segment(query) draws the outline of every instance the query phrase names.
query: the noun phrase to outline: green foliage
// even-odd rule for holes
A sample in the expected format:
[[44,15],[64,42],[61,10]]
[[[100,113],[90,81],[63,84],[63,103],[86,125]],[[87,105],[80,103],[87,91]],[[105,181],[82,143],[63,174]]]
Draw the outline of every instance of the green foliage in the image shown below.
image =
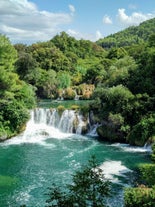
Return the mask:
[[75,91],[71,88],[66,88],[65,92],[63,96],[64,99],[67,100],[73,100],[74,99],[76,94],[75,95]]
[[155,164],[141,164],[139,167],[141,178],[144,183],[145,184],[150,187],[154,185],[155,185]]
[[136,44],[140,44],[146,42],[149,38],[149,36],[153,34],[155,31],[154,27],[155,21],[154,17],[153,19],[151,19],[142,23],[138,26],[133,26],[126,29],[122,31],[111,35],[103,39],[100,39],[100,40],[96,42],[104,48],[120,47],[131,46]]
[[6,136],[5,138],[9,137],[16,134],[16,133],[20,132],[23,126],[29,118],[29,114],[25,107],[19,102],[15,100],[10,101],[6,101],[2,100],[0,102],[0,127],[1,137]]
[[110,68],[109,66],[108,75],[109,79],[106,82],[106,84],[111,85],[124,84],[122,85],[127,86],[127,84],[131,74],[132,74],[134,70],[135,72],[136,67],[137,67],[135,62],[133,58],[129,56],[125,56],[125,57],[119,59],[114,62]]
[[40,74],[37,82],[35,86],[36,88],[36,92],[38,97],[45,98],[55,98],[57,91],[56,89],[58,84],[57,77],[56,77],[57,75],[55,71],[54,70],[50,70],[46,71],[42,69],[38,69],[38,73]]
[[71,105],[71,109],[76,111],[79,110],[80,106],[76,105]]
[[8,38],[3,35],[0,34],[0,70],[3,69],[8,70],[6,71],[10,71],[14,70],[14,64],[16,60],[17,56],[17,53],[15,49],[11,44]]
[[114,114],[110,113],[108,117],[107,123],[106,121],[103,125],[103,126],[98,127],[97,131],[100,137],[102,137],[106,140],[113,142],[114,141],[120,142],[122,141],[126,141],[123,138],[123,136],[125,132],[124,128],[122,131],[122,129],[124,126],[124,119],[121,114]]
[[[17,56],[17,52],[8,39],[4,36],[0,35],[0,100],[0,140],[4,140],[9,137],[10,137],[20,132],[23,128],[25,124],[29,117],[29,114],[27,110],[28,108],[32,108],[35,104],[35,95],[34,90],[31,86],[20,80],[18,75],[15,72],[14,64],[16,61]],[[25,75],[27,75],[26,72]]]
[[16,69],[16,71],[19,75],[20,79],[21,79],[27,82],[28,83],[29,83],[33,84],[37,82],[38,76],[37,63],[34,58],[33,58],[31,54],[23,52],[24,53],[19,54],[19,56],[18,60],[17,60],[15,65]]
[[49,195],[48,193],[49,199],[45,202],[47,202],[49,207],[54,206],[60,207],[61,206],[66,207],[70,206],[71,207],[84,207],[88,206],[97,207],[102,207],[106,206],[105,201],[106,196],[109,196],[110,189],[109,186],[109,181],[105,180],[103,173],[101,169],[97,167],[97,163],[95,158],[93,155],[92,157],[89,161],[88,165],[83,167],[82,169],[78,171],[73,175],[72,184],[66,186],[64,190],[54,185],[50,189]]
[[30,109],[36,106],[36,102],[35,89],[31,86],[33,85],[29,85],[24,82],[21,82],[20,89],[17,91],[16,92],[14,96],[16,100],[22,104],[22,106],[26,107],[24,108]]
[[107,112],[107,113],[111,112],[118,113],[124,113],[128,110],[130,110],[130,104],[134,98],[134,95],[130,92],[128,88],[127,88],[122,85],[117,85],[119,86],[115,86],[108,88],[102,88],[100,87],[95,90],[94,94],[94,98],[100,97],[99,98],[101,101],[101,103],[104,103],[102,107],[103,111]]
[[155,116],[154,114],[150,114],[152,115],[149,115],[141,119],[139,123],[134,126],[131,132],[128,136],[128,141],[129,139],[130,144],[142,146],[144,146],[144,145],[150,137],[151,138],[155,133]]
[[65,107],[63,105],[59,105],[57,108],[59,115],[60,115],[65,111]]
[[125,191],[125,205],[123,206],[128,207],[141,207],[139,206],[146,207],[155,207],[155,187],[153,188],[142,187],[144,186],[140,187],[134,188],[127,188]]
[[70,87],[71,83],[71,78],[69,74],[70,73],[64,72],[59,72],[57,77],[58,81],[58,88],[63,89]]
[[153,161],[154,163],[155,161],[155,142],[152,146],[152,153],[151,157]]

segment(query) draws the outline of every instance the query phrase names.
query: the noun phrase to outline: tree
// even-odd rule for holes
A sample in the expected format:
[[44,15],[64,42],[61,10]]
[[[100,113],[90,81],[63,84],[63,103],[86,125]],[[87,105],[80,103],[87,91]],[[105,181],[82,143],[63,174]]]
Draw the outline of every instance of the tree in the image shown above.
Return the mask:
[[118,59],[113,63],[111,67],[109,67],[108,74],[109,78],[106,82],[107,85],[111,85],[111,86],[115,85],[122,84],[125,86],[126,86],[131,75],[136,69],[136,64],[133,58],[129,56],[125,56],[125,57]]
[[95,156],[92,156],[90,160],[89,161],[88,165],[84,166],[85,167],[78,171],[73,176],[72,184],[66,186],[65,190],[60,189],[60,187],[53,185],[48,194],[49,198],[46,202],[49,204],[48,207],[100,207],[104,207],[106,206],[105,201],[105,197],[110,195],[110,182],[105,179],[103,173],[102,169],[98,168]]
[[14,64],[16,60],[17,56],[17,52],[13,46],[11,44],[8,38],[3,35],[0,34],[0,70],[3,69],[7,70],[8,71],[12,71],[14,68]]
[[63,89],[70,87],[71,83],[71,78],[68,72],[64,72],[60,71],[57,76],[58,82],[58,88]]
[[35,82],[35,80],[37,73],[36,69],[37,67],[37,63],[34,58],[33,58],[31,54],[27,53],[22,53],[16,62],[16,70],[19,75],[21,79],[29,83],[34,82]]

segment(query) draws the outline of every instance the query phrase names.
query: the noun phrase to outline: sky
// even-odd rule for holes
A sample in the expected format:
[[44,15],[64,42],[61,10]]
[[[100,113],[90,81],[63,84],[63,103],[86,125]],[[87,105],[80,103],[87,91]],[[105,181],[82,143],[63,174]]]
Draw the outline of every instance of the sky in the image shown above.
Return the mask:
[[0,34],[3,34],[7,36],[13,44],[17,43],[30,44],[41,41],[47,41],[51,39],[56,35],[63,31],[76,38],[77,39],[85,39],[93,41],[97,41],[99,39],[115,33],[124,29],[130,26],[137,26],[142,22],[155,17],[155,0],[0,0]]

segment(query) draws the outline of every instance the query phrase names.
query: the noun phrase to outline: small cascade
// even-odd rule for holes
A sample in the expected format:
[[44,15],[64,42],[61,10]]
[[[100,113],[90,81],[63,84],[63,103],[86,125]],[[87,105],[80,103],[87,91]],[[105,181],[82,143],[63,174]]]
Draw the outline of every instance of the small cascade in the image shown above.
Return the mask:
[[48,125],[50,125],[54,127],[57,127],[60,120],[60,117],[56,109],[52,109],[54,110],[50,110],[49,117]]
[[97,124],[90,125],[90,129],[87,135],[94,137],[97,137],[98,136],[97,132],[97,128],[100,126],[97,122]]
[[80,134],[87,133],[89,128],[90,128],[89,119],[90,118],[86,119],[86,118],[84,119],[82,115],[77,112],[73,110],[64,110],[62,114],[60,115],[57,110],[57,109],[35,108],[37,109],[33,109],[35,110],[31,112],[31,123],[44,126],[52,127],[64,133],[73,133]]
[[150,143],[146,142],[143,147],[144,149],[145,150],[151,153],[152,151],[152,147]]
[[74,100],[79,100],[80,96],[81,95],[78,95],[76,90],[74,90],[75,94]]
[[73,126],[75,118],[75,112],[72,110],[65,110],[62,114],[60,120],[59,125],[58,123],[58,128],[62,131],[68,133],[72,133],[73,131]]
[[85,122],[83,120],[83,116],[79,114],[77,117],[78,123],[76,130],[76,134],[82,134],[82,130],[85,125]]

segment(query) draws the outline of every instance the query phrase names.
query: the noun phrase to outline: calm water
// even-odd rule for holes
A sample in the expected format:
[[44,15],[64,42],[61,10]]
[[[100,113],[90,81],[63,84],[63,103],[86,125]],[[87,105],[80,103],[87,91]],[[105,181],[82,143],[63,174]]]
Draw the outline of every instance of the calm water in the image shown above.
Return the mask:
[[[144,148],[134,148],[127,145],[102,143],[91,137],[63,133],[56,129],[56,128],[38,124],[30,120],[26,130],[23,134],[4,143],[0,143],[0,207],[18,207],[21,205],[25,204],[29,207],[43,207],[46,205],[45,201],[48,197],[44,194],[48,192],[47,188],[51,186],[53,182],[62,185],[70,182],[72,174],[90,159],[91,155],[95,154],[99,162],[99,164],[104,171],[105,177],[109,178],[114,183],[118,190],[114,199],[109,201],[111,207],[119,207],[123,206],[122,191],[123,187],[131,184],[131,176],[133,179],[133,172],[139,163],[149,162],[148,154]],[[119,203],[117,202],[119,197]]]
[[55,100],[45,99],[38,102],[38,104],[39,107],[51,108],[55,108],[59,106],[60,105],[62,105],[66,108],[71,108],[72,105],[84,106],[88,106],[87,105],[92,103],[92,100],[67,100],[63,101],[59,100],[60,101]]

